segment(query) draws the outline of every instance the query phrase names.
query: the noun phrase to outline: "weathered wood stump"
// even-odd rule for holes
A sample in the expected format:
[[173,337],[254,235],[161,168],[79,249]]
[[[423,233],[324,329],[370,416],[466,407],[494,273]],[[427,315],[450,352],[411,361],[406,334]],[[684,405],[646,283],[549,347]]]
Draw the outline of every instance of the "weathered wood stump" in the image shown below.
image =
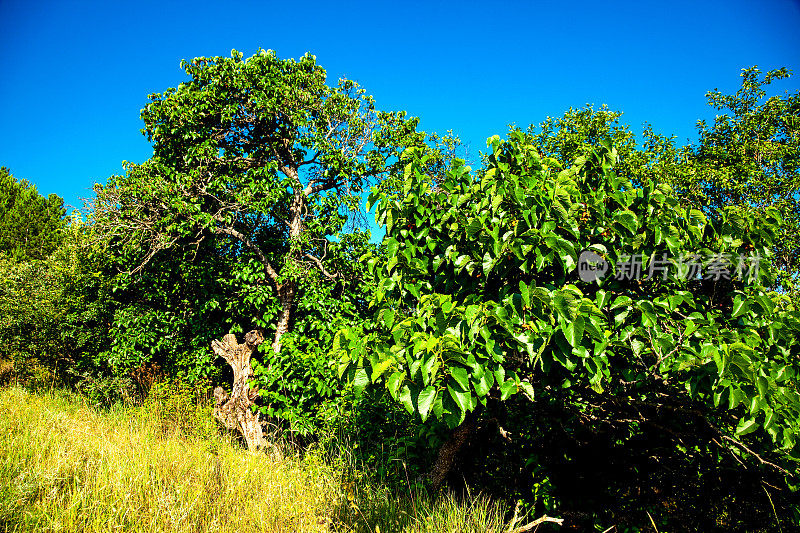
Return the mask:
[[222,387],[216,387],[214,391],[215,406],[213,414],[226,428],[239,431],[243,436],[250,450],[255,450],[264,445],[263,430],[259,415],[253,412],[251,408],[257,395],[257,391],[251,389],[248,383],[252,379],[253,374],[250,362],[251,356],[256,347],[265,340],[261,331],[254,330],[245,334],[245,344],[238,344],[234,334],[226,334],[221,341],[216,340],[212,341],[211,346],[215,354],[225,359],[231,366],[234,374],[232,391],[229,396]]

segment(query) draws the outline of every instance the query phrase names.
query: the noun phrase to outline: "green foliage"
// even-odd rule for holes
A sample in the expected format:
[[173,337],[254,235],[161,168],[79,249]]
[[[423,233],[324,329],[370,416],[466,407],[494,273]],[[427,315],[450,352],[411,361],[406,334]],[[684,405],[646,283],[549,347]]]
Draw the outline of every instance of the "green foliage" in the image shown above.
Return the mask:
[[[235,259],[226,256],[208,242],[189,250],[177,250],[172,254],[159,256],[153,259],[149,268],[135,275],[120,273],[115,277],[113,296],[116,308],[111,327],[111,344],[102,356],[106,363],[116,374],[127,375],[146,364],[157,364],[169,374],[194,382],[199,379],[218,377],[219,369],[209,348],[211,340],[227,334],[226,309],[234,304],[235,296],[227,294],[228,287],[223,273],[236,269]],[[123,261],[118,261],[118,269],[130,266]]]
[[39,368],[49,371],[48,381],[72,383],[85,379],[94,379],[101,370],[96,357],[107,346],[111,307],[109,298],[110,287],[105,250],[95,242],[91,228],[74,216],[61,237],[61,244],[47,259],[19,262],[8,259],[0,260],[0,356],[12,361],[18,378],[26,380],[34,376]]
[[[379,220],[386,225],[388,260],[369,260],[379,280],[373,303],[377,308],[375,329],[354,328],[340,332],[333,349],[341,360],[340,369],[358,389],[381,380],[395,399],[422,419],[439,418],[453,428],[489,400],[524,394],[537,404],[556,397],[579,410],[592,412],[595,402],[656,402],[665,393],[705,407],[726,437],[736,440],[758,429],[767,433],[777,449],[796,457],[800,398],[797,386],[798,316],[785,301],[763,289],[775,281],[768,259],[780,220],[775,210],[760,215],[728,207],[711,222],[697,209],[683,208],[667,186],[645,181],[640,188],[615,172],[616,151],[607,143],[563,170],[558,160],[541,157],[520,132],[512,132],[508,142],[492,137],[487,166],[477,177],[467,167],[455,168],[434,190],[423,171],[424,157],[408,154],[403,195],[380,197],[377,209]],[[627,256],[643,255],[643,274],[666,259],[669,268],[639,280],[610,275],[595,284],[579,280],[578,255],[584,249],[600,254],[618,274]],[[692,254],[700,254],[707,268],[714,257],[759,257],[759,268],[735,273],[732,280],[680,276],[679,265]]]
[[[261,397],[261,412],[295,434],[307,436],[335,424],[344,409],[343,402],[349,391],[343,387],[336,372],[336,362],[329,357],[329,350],[335,333],[341,328],[363,323],[368,314],[366,305],[374,285],[359,257],[368,251],[375,251],[367,233],[354,232],[345,236],[343,241],[331,243],[329,252],[343,278],[333,284],[313,272],[299,283],[292,330],[284,336],[282,350],[277,353],[265,344],[261,346],[259,361],[254,361],[255,381]],[[257,275],[250,283],[244,284],[247,306],[242,311],[242,317],[251,316],[258,327],[269,328],[281,310],[265,285],[258,285]]]
[[742,69],[742,86],[735,94],[725,95],[717,90],[707,92],[708,104],[718,112],[712,124],[698,121],[699,142],[684,146],[676,146],[676,139],[657,134],[647,125],[641,143],[637,143],[629,128],[619,121],[621,113],[609,111],[605,106],[596,110],[591,107],[568,111],[563,117],[547,119],[536,128],[528,128],[526,138],[545,157],[554,157],[561,161],[571,161],[597,146],[600,140],[609,138],[617,149],[619,160],[615,167],[617,173],[628,177],[636,185],[651,180],[671,185],[682,202],[703,211],[706,216],[715,217],[718,209],[730,206],[737,206],[761,215],[770,207],[776,208],[785,222],[773,246],[772,262],[779,269],[777,283],[785,290],[794,290],[798,269],[799,183],[798,171],[800,160],[800,92],[768,96],[768,90],[775,81],[789,78],[791,73],[785,68],[762,73],[757,67]]
[[778,210],[786,223],[775,243],[774,262],[781,272],[780,280],[785,288],[793,289],[800,267],[800,192],[800,91],[767,97],[767,90],[774,81],[790,77],[790,72],[784,68],[770,71],[762,75],[757,67],[742,69],[742,86],[734,95],[725,95],[716,89],[707,94],[709,105],[721,112],[710,125],[701,120],[698,124],[700,139],[693,151],[694,180],[699,189],[690,199],[697,205],[712,209],[730,205],[737,205],[759,216],[771,207]]
[[[209,434],[207,408],[196,403],[196,387],[228,379],[209,348],[210,340],[260,327],[272,335],[253,362],[259,409],[268,422],[308,442],[329,433],[343,436],[382,481],[410,485],[450,429],[475,420],[482,437],[468,443],[473,480],[505,497],[527,499],[531,511],[561,512],[570,508],[614,509],[617,517],[647,510],[659,527],[669,523],[658,506],[692,505],[699,498],[716,503],[703,523],[732,528],[761,521],[729,510],[735,501],[752,501],[736,464],[754,464],[764,488],[785,481],[793,489],[800,455],[800,316],[794,291],[798,269],[800,93],[766,98],[769,84],[789,76],[788,71],[743,70],[743,87],[734,95],[709,92],[709,103],[722,112],[711,125],[699,122],[700,142],[682,147],[646,128],[641,145],[613,110],[586,107],[509,134],[507,142],[493,136],[478,172],[453,157],[459,140],[417,132],[417,119],[378,111],[371,96],[349,79],[332,86],[312,55],[292,61],[261,50],[254,56],[199,58],[182,64],[187,80],[151,98],[141,113],[154,156],[99,186],[91,224],[65,220],[62,200],[44,197],[0,168],[0,353],[23,379],[71,382],[99,404],[130,396],[136,376],[157,365],[170,379],[155,386],[145,406],[167,433],[192,425]],[[371,187],[378,221],[388,232],[381,246],[371,246],[369,232],[361,231],[363,194]],[[593,283],[581,277],[582,251],[610,265],[608,274]],[[346,516],[370,495],[354,494],[339,512]],[[658,487],[673,487],[668,501],[640,493]],[[728,495],[706,491],[711,477],[730,488]],[[401,523],[369,517],[364,521],[391,528]],[[677,486],[702,487],[680,495]],[[776,509],[791,509],[784,495]],[[714,275],[722,266],[733,276]]]
[[422,134],[413,133],[416,121],[405,119],[403,114],[377,113],[372,99],[352,81],[342,79],[336,87],[325,85],[326,73],[309,54],[297,61],[278,59],[272,51],[262,51],[245,61],[237,51],[229,58],[199,58],[183,64],[191,80],[161,94],[151,95],[152,102],[142,111],[146,134],[154,145],[154,156],[142,165],[129,165],[127,175],[113,177],[105,187],[98,187],[98,208],[110,234],[115,236],[134,271],[164,249],[196,244],[215,235],[221,237],[232,255],[259,260],[276,295],[291,301],[295,284],[310,268],[335,276],[325,260],[330,240],[339,239],[349,212],[360,210],[361,191],[386,169],[398,143],[417,141]]
[[368,232],[356,231],[362,221],[362,193],[395,166],[399,149],[424,142],[425,136],[405,114],[379,112],[370,96],[354,82],[344,79],[330,87],[325,72],[308,53],[298,60],[278,58],[273,51],[260,51],[249,59],[234,50],[230,57],[199,58],[181,64],[189,78],[178,86],[154,95],[142,111],[145,135],[153,144],[153,156],[141,165],[127,164],[125,176],[113,176],[105,186],[97,186],[96,221],[109,240],[118,266],[124,272],[116,281],[117,308],[111,349],[104,354],[110,366],[121,373],[155,362],[172,375],[225,381],[208,347],[212,339],[261,327],[272,337],[271,346],[265,343],[254,366],[262,411],[271,420],[305,436],[336,415],[340,387],[327,353],[335,330],[362,321],[370,287],[358,258],[370,248]]
[[695,157],[704,174],[701,179],[704,186],[704,200],[709,200],[712,208],[734,204],[762,208],[776,204],[788,211],[797,211],[792,202],[798,188],[798,174],[800,163],[800,93],[766,97],[766,90],[774,81],[791,77],[786,68],[769,71],[763,77],[757,67],[742,70],[742,85],[735,95],[724,95],[718,90],[710,91],[707,95],[709,105],[723,113],[716,116],[713,125],[708,125],[704,120],[698,123],[700,138]]
[[24,180],[18,182],[6,167],[0,167],[0,253],[15,261],[25,261],[34,259],[45,260],[59,245],[66,222],[65,216],[66,210],[63,206],[63,199],[54,194],[46,198],[42,197],[33,185]]
[[[617,151],[618,159],[615,168],[618,174],[630,175],[634,169],[639,168],[639,152],[634,135],[627,126],[620,122],[621,112],[610,111],[605,104],[596,110],[591,104],[579,109],[569,108],[562,117],[549,117],[537,126],[530,125],[525,132],[525,140],[535,148],[541,157],[549,157],[559,161],[570,162],[589,153],[605,141],[610,141]],[[522,131],[520,128],[513,131]]]

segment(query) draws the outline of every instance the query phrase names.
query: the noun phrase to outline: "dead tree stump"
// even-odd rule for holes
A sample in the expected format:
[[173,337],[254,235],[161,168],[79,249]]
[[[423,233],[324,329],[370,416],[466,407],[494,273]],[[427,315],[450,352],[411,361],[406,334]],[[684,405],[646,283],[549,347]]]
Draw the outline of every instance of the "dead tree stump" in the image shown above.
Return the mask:
[[263,334],[256,329],[245,334],[245,344],[238,344],[234,334],[226,334],[221,341],[216,340],[212,341],[211,346],[215,354],[225,359],[231,366],[234,374],[232,391],[229,396],[222,387],[216,387],[214,391],[215,406],[213,414],[226,428],[239,431],[243,435],[249,450],[256,450],[263,445],[263,431],[259,415],[251,409],[258,392],[250,388],[249,383],[253,376],[250,360],[252,353],[258,345],[264,341]]

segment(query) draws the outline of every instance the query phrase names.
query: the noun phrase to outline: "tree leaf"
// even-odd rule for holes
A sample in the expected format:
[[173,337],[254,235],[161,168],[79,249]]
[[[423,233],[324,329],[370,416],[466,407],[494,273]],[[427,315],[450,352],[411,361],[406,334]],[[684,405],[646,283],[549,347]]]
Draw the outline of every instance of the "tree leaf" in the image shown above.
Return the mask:
[[570,322],[564,322],[562,325],[562,329],[569,343],[574,347],[578,347],[580,344],[583,336],[584,328],[584,320],[582,316],[578,315]]
[[398,398],[400,402],[406,409],[410,414],[414,414],[414,408],[412,398],[411,391],[408,385],[404,385],[401,390]]
[[450,373],[455,382],[460,386],[462,390],[467,391],[469,390],[469,381],[468,374],[466,369],[462,367],[450,367]]
[[758,425],[755,419],[742,419],[737,426],[736,431],[736,436],[741,436],[749,434],[757,429]]
[[365,368],[361,367],[361,368],[356,369],[353,380],[354,389],[357,394],[361,394],[365,387],[370,383],[369,376]]
[[403,381],[405,377],[405,373],[399,371],[394,373],[387,379],[386,385],[392,397],[396,400],[398,399],[397,394],[399,388]]
[[471,405],[471,396],[469,392],[457,390],[452,387],[448,384],[448,392],[459,407],[462,412],[468,412]]
[[518,388],[516,383],[513,379],[509,379],[500,385],[501,401],[505,401],[509,396],[518,392]]
[[746,300],[741,297],[742,296],[738,296],[734,299],[732,313],[732,318],[737,318],[745,313],[749,310],[749,306]]
[[427,418],[430,410],[433,405],[437,395],[436,389],[432,386],[427,386],[424,390],[420,392],[417,402],[418,411],[421,416],[423,423]]
[[534,401],[535,396],[534,390],[530,382],[525,381],[521,381],[519,385],[520,389],[523,391],[530,401]]

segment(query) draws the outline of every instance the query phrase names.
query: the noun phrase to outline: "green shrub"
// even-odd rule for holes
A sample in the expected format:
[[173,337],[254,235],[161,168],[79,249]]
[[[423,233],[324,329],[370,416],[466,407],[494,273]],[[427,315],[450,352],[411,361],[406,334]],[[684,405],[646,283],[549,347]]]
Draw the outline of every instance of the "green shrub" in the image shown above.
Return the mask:
[[[425,172],[425,154],[407,152],[405,174],[395,190],[377,194],[377,218],[386,224],[388,256],[369,259],[377,280],[374,321],[343,330],[333,343],[342,371],[357,390],[376,381],[422,423],[453,428],[490,427],[498,434],[514,405],[513,439],[524,459],[517,463],[515,485],[539,504],[563,511],[573,504],[607,510],[625,486],[646,481],[649,456],[681,472],[696,464],[695,476],[676,476],[685,493],[703,475],[703,490],[716,491],[728,485],[710,481],[702,472],[733,468],[739,459],[789,493],[800,455],[799,315],[787,298],[769,291],[775,281],[770,248],[782,222],[774,209],[759,215],[730,206],[709,220],[701,211],[681,206],[669,186],[649,180],[637,186],[614,170],[618,154],[608,141],[568,166],[552,158],[541,157],[522,132],[513,130],[508,141],[492,138],[485,168],[475,172],[463,165],[436,179]],[[553,455],[535,448],[554,431],[584,444],[574,449],[566,444]],[[587,252],[605,265],[607,275],[585,280],[580,266]],[[735,263],[723,263],[729,275],[708,275],[718,257],[751,260],[741,272]],[[604,466],[628,458],[637,465],[627,478],[618,478]],[[732,513],[730,499],[726,509],[693,516],[707,525]],[[693,260],[700,270],[691,275],[680,269]],[[640,273],[622,269],[638,256]],[[742,517],[752,526],[770,509],[761,505],[760,518]],[[538,424],[517,424],[518,420],[541,420]],[[630,505],[646,509],[646,499]],[[572,467],[559,464],[565,456]]]
[[62,243],[47,259],[34,259],[22,262],[0,257],[0,356],[11,362],[17,379],[34,384],[78,383],[81,379],[98,377],[105,370],[98,363],[98,355],[108,343],[111,313],[110,286],[105,249],[93,239],[91,227],[74,217],[64,232]]

